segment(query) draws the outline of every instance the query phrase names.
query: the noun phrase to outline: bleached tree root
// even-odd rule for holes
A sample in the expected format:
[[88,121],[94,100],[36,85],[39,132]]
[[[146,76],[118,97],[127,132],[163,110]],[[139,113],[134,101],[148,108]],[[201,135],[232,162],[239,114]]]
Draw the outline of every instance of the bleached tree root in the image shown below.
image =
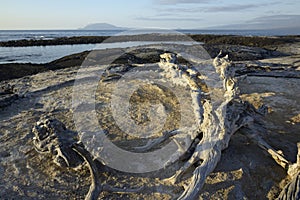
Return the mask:
[[212,135],[207,134],[206,138],[201,142],[199,144],[196,148],[194,153],[189,161],[185,163],[185,165],[170,179],[173,179],[173,182],[179,182],[180,178],[185,172],[187,169],[196,163],[198,165],[194,171],[191,180],[191,182],[185,190],[183,194],[178,199],[193,199],[197,198],[204,183],[207,176],[214,170],[220,159],[222,150],[227,148],[231,137],[235,132],[252,121],[252,118],[245,118],[241,119],[239,117],[233,120],[232,128],[226,131],[222,134],[216,134],[215,136],[209,137]]
[[82,156],[86,162],[89,168],[91,176],[92,182],[90,186],[89,191],[85,198],[85,200],[97,200],[99,195],[103,188],[102,187],[99,180],[99,174],[98,169],[95,163],[91,157],[88,151],[84,149],[84,147],[79,144],[75,143],[76,144],[73,144],[72,148]]
[[157,138],[149,141],[145,146],[137,147],[133,148],[135,149],[135,152],[140,152],[138,153],[150,151],[152,149],[156,146],[157,146],[164,142],[171,137],[178,133],[178,131],[176,130],[173,131],[165,132],[162,137]]
[[217,110],[212,109],[210,100],[205,102],[201,110],[203,115],[200,119],[200,128],[203,133],[203,138],[196,147],[194,152],[189,160],[171,177],[165,180],[175,183],[179,182],[183,174],[192,166],[197,166],[192,175],[191,182],[179,198],[180,199],[193,199],[197,198],[204,183],[206,178],[215,168],[220,159],[222,150],[228,147],[231,136],[237,131],[242,128],[245,135],[249,137],[263,149],[268,152],[275,161],[286,170],[291,177],[295,177],[286,190],[288,193],[284,196],[298,198],[299,185],[299,172],[300,160],[299,156],[300,152],[300,145],[298,145],[298,156],[297,163],[291,164],[286,158],[273,148],[256,133],[256,130],[253,124],[257,119],[258,114],[264,114],[261,110],[257,110],[248,103],[241,101],[238,96],[239,92],[238,88],[237,79],[235,76],[235,69],[233,69],[231,63],[226,56],[222,58],[219,53],[219,56],[215,58],[214,63],[217,72],[223,81],[224,95],[225,100]]
[[102,191],[112,192],[121,193],[134,193],[142,191],[144,187],[137,188],[131,189],[133,188],[118,188],[112,187],[108,185],[102,185],[99,180],[99,171],[94,161],[87,150],[81,145],[77,143],[73,144],[72,148],[82,156],[86,162],[90,171],[91,177],[91,184],[88,192],[85,198],[85,200],[97,200],[99,196]]
[[285,159],[283,155],[280,154],[264,140],[255,132],[255,128],[254,127],[250,128],[248,127],[244,127],[242,133],[249,138],[261,148],[270,154],[271,156],[276,162],[278,164],[282,167],[287,170],[289,166],[289,161]]
[[[224,100],[218,108],[213,108],[212,103],[209,99],[199,100],[201,97],[201,89],[197,85],[198,80],[195,78],[197,73],[184,73],[184,68],[176,65],[175,58],[170,55],[166,54],[161,57],[164,59],[162,65],[166,72],[171,71],[170,74],[176,74],[173,70],[178,70],[180,74],[184,77],[191,89],[195,91],[200,91],[198,96],[196,95],[192,95],[194,106],[195,115],[198,120],[199,129],[203,134],[201,141],[197,144],[193,153],[189,160],[171,177],[164,180],[174,183],[179,182],[183,174],[192,166],[197,166],[193,173],[190,183],[182,194],[178,199],[196,199],[198,196],[207,176],[214,170],[221,157],[221,151],[227,148],[231,137],[235,132],[244,126],[250,124],[253,120],[250,113],[254,112],[253,107],[249,107],[247,103],[241,101],[238,97],[238,91],[235,75],[235,70],[232,66],[227,57],[222,58],[218,56],[214,61],[216,71],[220,76],[220,81],[223,81],[223,90]],[[190,139],[195,139],[195,136]],[[196,103],[199,107],[195,106]]]
[[297,174],[291,181],[291,182],[286,185],[280,194],[278,198],[278,200],[299,200],[300,198],[300,173]]

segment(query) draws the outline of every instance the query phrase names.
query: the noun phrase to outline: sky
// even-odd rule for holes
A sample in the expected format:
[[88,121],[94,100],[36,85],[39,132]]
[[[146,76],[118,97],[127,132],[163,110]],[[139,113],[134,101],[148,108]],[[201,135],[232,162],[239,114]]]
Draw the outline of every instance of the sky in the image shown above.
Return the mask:
[[63,29],[77,29],[93,23],[108,23],[119,27],[142,28],[192,29],[215,28],[238,28],[242,29],[247,28],[251,29],[256,28],[282,28],[296,26],[300,27],[300,0],[241,0],[237,1],[229,0],[0,0],[0,30],[4,30]]

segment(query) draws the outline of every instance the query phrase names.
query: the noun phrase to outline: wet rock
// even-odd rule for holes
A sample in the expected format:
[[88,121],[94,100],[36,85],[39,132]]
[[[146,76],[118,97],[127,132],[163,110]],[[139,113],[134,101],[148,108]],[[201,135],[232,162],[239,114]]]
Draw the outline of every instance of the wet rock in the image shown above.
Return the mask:
[[81,37],[65,37],[53,39],[45,40],[20,40],[8,41],[0,42],[0,46],[9,47],[15,47],[34,46],[42,46],[57,45],[61,45],[80,44],[91,44],[100,43],[109,37],[103,36],[83,36]]

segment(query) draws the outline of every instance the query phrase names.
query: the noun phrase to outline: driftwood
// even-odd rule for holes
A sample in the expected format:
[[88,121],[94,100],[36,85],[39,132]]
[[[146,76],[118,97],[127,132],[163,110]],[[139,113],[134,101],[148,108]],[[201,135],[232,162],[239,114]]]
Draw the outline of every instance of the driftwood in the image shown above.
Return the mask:
[[67,129],[63,123],[56,119],[52,119],[45,117],[39,120],[33,128],[32,131],[34,134],[33,143],[35,148],[37,152],[42,153],[46,153],[52,155],[54,163],[61,167],[76,167],[82,164],[83,160],[81,156],[76,152],[72,149],[72,145],[77,142],[75,139],[78,134]]
[[[252,116],[248,116],[246,104],[237,97],[238,91],[236,82],[234,69],[228,59],[228,57],[221,57],[221,53],[214,61],[216,71],[220,76],[220,81],[223,81],[223,95],[224,101],[217,109],[213,108],[211,100],[207,99],[202,95],[201,88],[198,86],[200,81],[200,74],[195,69],[191,68],[187,69],[187,67],[178,65],[176,61],[175,55],[169,54],[164,54],[161,56],[162,60],[161,67],[164,71],[166,77],[171,78],[176,83],[176,77],[172,77],[170,74],[181,76],[186,80],[187,84],[192,90],[193,106],[199,130],[203,135],[200,142],[196,145],[195,149],[190,158],[174,175],[166,180],[175,183],[179,181],[184,173],[192,166],[197,166],[191,179],[191,183],[187,187],[179,199],[193,199],[197,198],[207,176],[213,171],[221,157],[221,151],[228,147],[228,145],[230,138],[237,130],[253,121]],[[197,135],[192,135],[190,139],[195,140]]]
[[264,140],[259,135],[255,130],[255,127],[250,128],[248,127],[244,127],[242,131],[244,135],[245,135],[249,138],[261,148],[269,153],[270,155],[276,162],[278,164],[285,169],[289,169],[288,168],[290,164],[288,160],[283,157],[285,156],[282,155],[272,147]]
[[280,194],[278,198],[280,200],[296,200],[300,199],[300,143],[297,144],[298,150],[297,159],[296,163],[293,164],[289,163],[288,167],[287,172],[291,179],[291,180],[285,187]]
[[81,145],[77,143],[73,144],[72,148],[77,152],[84,158],[88,165],[91,175],[92,183],[91,183],[89,191],[85,198],[87,200],[96,200],[102,190],[102,187],[99,180],[99,174],[98,169],[95,163],[87,150]]
[[298,152],[297,159],[296,163],[292,163],[289,161],[282,155],[272,147],[265,141],[254,131],[252,131],[256,129],[243,128],[243,133],[250,138],[253,142],[257,143],[259,147],[266,151],[275,161],[277,163],[287,171],[288,176],[291,180],[284,188],[280,194],[278,198],[280,200],[296,200],[300,199],[300,143],[297,144],[298,148]]
[[299,200],[300,198],[300,173],[292,179],[290,183],[287,184],[280,194],[278,198],[278,200]]
[[36,124],[31,131],[34,133],[33,143],[36,151],[42,154],[48,154],[52,155],[54,163],[61,167],[70,167],[75,168],[83,164],[84,160],[88,166],[90,172],[91,180],[91,184],[88,192],[85,198],[87,200],[94,200],[98,199],[99,194],[103,191],[123,193],[131,193],[140,192],[144,187],[132,189],[115,188],[105,184],[101,184],[99,180],[99,169],[90,154],[81,143],[76,140],[77,133],[69,130],[66,127],[63,123],[56,119],[51,119],[48,117],[42,117]]
[[162,143],[171,137],[177,134],[178,131],[174,130],[174,131],[165,132],[162,137],[156,138],[158,139],[149,140],[149,141],[145,146],[135,147],[135,152],[145,152],[149,151],[155,147],[156,146]]
[[[227,56],[221,58],[222,52],[214,59],[213,63],[223,82],[224,96],[225,100],[217,110],[213,110],[210,101],[206,99],[201,109],[198,109],[199,117],[200,130],[203,134],[203,137],[196,147],[191,157],[174,175],[166,180],[175,183],[179,181],[181,177],[192,165],[197,166],[193,174],[191,182],[187,187],[179,199],[193,199],[197,198],[204,183],[207,176],[213,171],[221,157],[221,151],[228,147],[231,136],[240,129],[243,129],[243,133],[250,138],[264,150],[268,152],[275,161],[287,171],[289,176],[293,178],[292,182],[287,185],[278,199],[299,199],[299,192],[300,144],[298,144],[298,154],[297,163],[293,164],[277,151],[259,136],[253,123],[257,118],[257,114],[261,115],[265,113],[263,107],[257,110],[247,102],[243,102],[238,98],[239,89],[238,91],[237,79],[235,76],[235,70],[233,66],[230,62]],[[173,55],[163,55],[162,57],[164,66],[172,67],[168,69],[179,70],[181,74],[187,74],[182,72],[184,68],[176,66],[176,59],[170,58]],[[189,85],[193,90],[195,89],[199,90],[199,88],[193,88],[197,80],[189,78]]]

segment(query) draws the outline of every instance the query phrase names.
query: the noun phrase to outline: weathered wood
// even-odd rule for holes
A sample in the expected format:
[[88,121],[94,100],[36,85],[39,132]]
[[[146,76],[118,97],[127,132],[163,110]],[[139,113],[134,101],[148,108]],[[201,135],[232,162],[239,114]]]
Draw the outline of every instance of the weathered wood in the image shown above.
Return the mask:
[[278,200],[299,200],[300,198],[300,172],[298,175],[293,178],[291,182],[286,185],[280,194],[278,198]]
[[163,136],[152,140],[148,140],[150,141],[145,145],[140,147],[136,147],[133,149],[137,152],[142,153],[140,152],[145,152],[149,151],[155,147],[156,146],[162,143],[171,137],[177,134],[178,132],[178,130],[173,130],[175,131],[169,131],[164,133]]
[[[163,60],[160,67],[165,70],[166,76],[175,82],[177,77],[173,74],[180,76],[181,75],[186,80],[186,84],[190,87],[192,91],[198,91],[198,95],[192,95],[194,111],[198,121],[199,130],[204,134],[201,140],[197,145],[190,159],[171,177],[164,180],[174,183],[180,181],[182,175],[193,165],[197,165],[192,177],[191,182],[187,187],[179,199],[193,199],[197,198],[204,183],[206,178],[215,168],[221,157],[221,151],[227,148],[231,137],[237,130],[251,122],[252,118],[248,116],[246,111],[247,107],[237,96],[238,90],[235,78],[235,71],[227,57],[229,56],[221,57],[221,52],[218,57],[213,62],[217,72],[220,76],[220,81],[223,81],[224,89],[224,101],[215,111],[212,106],[212,102],[208,99],[203,99],[200,88],[196,86],[198,81],[193,75],[198,73],[197,72],[187,73],[187,70],[183,67],[176,64],[176,60],[173,55],[165,54],[161,56]],[[191,139],[195,140],[195,135]]]
[[286,159],[280,154],[264,140],[261,138],[255,130],[255,127],[245,127],[242,129],[242,133],[249,138],[261,148],[270,154],[271,156],[276,162],[278,164],[285,169],[288,170],[290,163],[287,159]]
[[300,143],[297,143],[298,152],[297,156],[296,163],[290,165],[288,169],[288,175],[292,177],[293,177],[299,173],[300,173]]
[[244,127],[242,131],[242,133],[252,140],[253,142],[258,144],[258,146],[267,152],[274,160],[274,161],[286,170],[288,175],[291,180],[284,188],[280,194],[278,198],[280,200],[296,200],[300,199],[300,143],[297,144],[298,150],[297,159],[296,163],[292,163],[289,161],[282,155],[272,147],[264,140],[261,138],[255,130],[255,127]]
[[299,200],[300,198],[300,143],[297,144],[298,150],[298,151],[296,163],[292,164],[289,165],[287,173],[292,179],[285,187],[280,194],[278,198],[280,200]]
[[143,187],[135,188],[115,188],[105,184],[100,184],[99,174],[99,170],[96,164],[88,151],[84,147],[84,146],[73,138],[75,133],[67,129],[64,124],[56,119],[51,119],[47,117],[42,117],[37,123],[32,130],[35,135],[33,139],[33,143],[36,151],[42,154],[52,154],[54,163],[55,163],[61,167],[77,167],[85,161],[88,166],[90,172],[91,180],[91,184],[88,192],[85,198],[87,200],[94,200],[98,199],[99,195],[102,191],[114,192],[123,193],[134,193],[142,191]]
[[77,143],[73,144],[72,148],[82,156],[85,160],[89,168],[91,176],[92,182],[90,186],[89,191],[86,196],[85,199],[86,200],[97,200],[99,195],[102,190],[102,187],[99,180],[99,174],[98,169],[95,163],[87,150],[81,145]]
[[54,163],[61,167],[76,167],[82,164],[83,160],[79,154],[72,149],[72,145],[77,142],[76,139],[77,133],[67,129],[63,123],[56,119],[51,119],[48,117],[42,117],[36,124],[31,131],[34,133],[33,143],[35,148],[37,152],[41,153],[50,154],[52,157]]

